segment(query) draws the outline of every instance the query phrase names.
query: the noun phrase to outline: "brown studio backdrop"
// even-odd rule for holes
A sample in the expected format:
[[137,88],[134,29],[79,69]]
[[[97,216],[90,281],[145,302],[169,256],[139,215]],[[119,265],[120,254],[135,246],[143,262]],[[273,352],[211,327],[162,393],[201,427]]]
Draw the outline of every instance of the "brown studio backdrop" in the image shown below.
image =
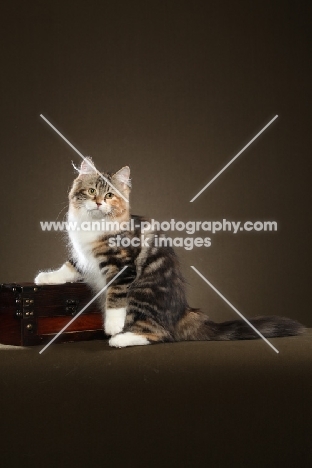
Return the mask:
[[[75,8],[55,2],[6,4],[3,8],[1,33],[3,42],[1,145],[1,282],[32,281],[38,269],[58,267],[67,256],[62,234],[41,232],[38,221],[62,219],[66,211],[67,193],[74,174],[71,161],[79,165],[80,159],[38,115],[43,114],[85,155],[91,155],[101,170],[116,170],[127,164],[131,167],[133,183],[131,206],[134,214],[144,214],[159,220],[277,220],[277,233],[215,234],[210,248],[178,249],[188,286],[189,304],[203,308],[216,321],[234,318],[234,313],[189,267],[194,264],[245,316],[282,314],[312,325],[307,304],[309,300],[310,206],[310,176],[307,165],[311,154],[311,93],[310,34],[307,5],[288,2],[242,2],[238,3],[161,2],[150,5],[143,2],[104,2],[97,6],[81,2]],[[265,133],[192,204],[188,201],[276,114],[280,116]]]

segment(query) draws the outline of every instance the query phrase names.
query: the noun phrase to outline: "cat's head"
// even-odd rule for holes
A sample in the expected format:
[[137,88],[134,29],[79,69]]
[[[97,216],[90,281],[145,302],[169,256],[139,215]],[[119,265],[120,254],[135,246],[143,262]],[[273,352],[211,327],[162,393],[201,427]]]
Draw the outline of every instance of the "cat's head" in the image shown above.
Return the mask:
[[79,175],[74,181],[69,194],[70,209],[78,216],[84,218],[87,216],[96,219],[107,218],[117,220],[125,220],[129,215],[129,197],[131,184],[130,179],[130,170],[127,165],[114,174],[99,172],[95,167],[92,159],[88,157],[83,160],[79,169]]

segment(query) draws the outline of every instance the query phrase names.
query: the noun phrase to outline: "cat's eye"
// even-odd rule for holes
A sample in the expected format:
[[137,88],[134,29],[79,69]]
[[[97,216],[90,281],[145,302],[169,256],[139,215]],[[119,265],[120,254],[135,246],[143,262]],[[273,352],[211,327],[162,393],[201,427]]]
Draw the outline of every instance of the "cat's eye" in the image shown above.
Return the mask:
[[88,192],[90,195],[94,195],[96,193],[96,189],[92,188],[90,188],[89,187]]
[[105,197],[106,198],[112,198],[113,197],[113,193],[110,193],[110,192],[106,194]]

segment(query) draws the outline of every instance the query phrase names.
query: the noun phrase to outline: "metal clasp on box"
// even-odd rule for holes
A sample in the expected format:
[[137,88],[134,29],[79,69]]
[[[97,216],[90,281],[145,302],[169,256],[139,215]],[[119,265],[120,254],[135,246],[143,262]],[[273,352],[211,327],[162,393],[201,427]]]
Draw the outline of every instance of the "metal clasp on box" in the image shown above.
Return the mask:
[[34,309],[33,311],[34,303],[34,299],[28,298],[24,298],[22,299],[23,309],[23,317],[30,317],[34,316]]
[[34,300],[29,298],[23,298],[21,296],[17,297],[15,301],[16,305],[16,310],[15,315],[20,318],[23,317],[30,317],[34,316],[34,309],[33,311],[34,304]]
[[76,315],[78,310],[79,300],[75,299],[67,299],[66,302],[66,310],[67,314],[74,316]]
[[[38,288],[36,287],[22,287],[17,285],[12,288],[15,298],[16,309],[15,310],[15,317],[20,318],[34,318],[35,315],[34,310],[34,302],[33,293],[37,292]],[[26,293],[26,297],[25,298],[24,293]]]

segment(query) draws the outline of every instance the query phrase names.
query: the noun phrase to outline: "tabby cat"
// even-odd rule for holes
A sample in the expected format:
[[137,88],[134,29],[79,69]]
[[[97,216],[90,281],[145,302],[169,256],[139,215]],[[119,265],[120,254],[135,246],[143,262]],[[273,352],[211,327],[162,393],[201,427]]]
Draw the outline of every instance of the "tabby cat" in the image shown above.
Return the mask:
[[[71,260],[67,262],[58,270],[39,273],[35,280],[36,284],[61,283],[83,279],[97,292],[110,282],[123,267],[128,266],[113,282],[100,297],[104,320],[104,332],[110,336],[109,345],[118,348],[129,346],[189,340],[234,340],[259,338],[255,331],[242,320],[215,323],[209,320],[207,315],[197,309],[189,308],[186,298],[184,282],[176,255],[172,247],[159,247],[155,239],[163,234],[149,230],[144,243],[135,243],[126,247],[116,242],[117,236],[121,239],[141,238],[140,226],[142,218],[132,216],[134,229],[130,229],[128,224],[131,218],[128,201],[130,192],[130,171],[128,167],[124,167],[114,174],[106,173],[101,174],[94,166],[91,158],[86,158],[81,164],[78,177],[74,181],[69,194],[68,222],[76,222],[77,229],[68,231],[71,254]],[[293,320],[277,316],[252,318],[251,323],[266,337],[290,336],[302,333],[304,329],[302,325]],[[80,228],[85,221],[102,220],[124,222],[125,228],[117,231],[97,230],[86,231]]]

